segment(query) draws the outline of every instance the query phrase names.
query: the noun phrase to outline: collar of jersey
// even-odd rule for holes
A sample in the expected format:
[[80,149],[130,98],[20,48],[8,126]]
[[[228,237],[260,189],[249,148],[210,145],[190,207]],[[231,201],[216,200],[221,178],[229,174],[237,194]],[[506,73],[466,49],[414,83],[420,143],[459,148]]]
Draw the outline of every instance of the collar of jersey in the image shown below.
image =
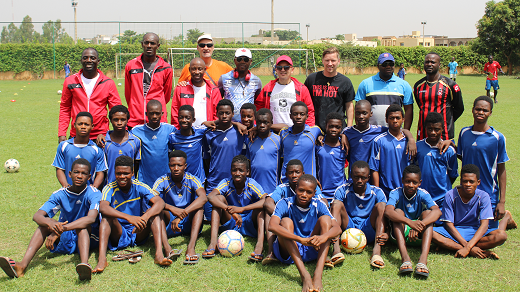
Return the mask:
[[[127,130],[125,131],[127,131],[129,135],[128,136],[128,140],[123,143],[123,144],[129,141],[129,140],[133,140],[135,139],[134,135]],[[107,142],[112,142],[111,138],[110,133],[114,131],[112,130],[111,130],[107,132],[106,139]]]
[[161,122],[158,127],[154,129],[149,126],[148,123],[145,123],[144,126],[145,126],[149,129],[153,131],[156,131],[160,129],[163,123],[164,122]]
[[[301,132],[300,133],[306,132],[310,132],[310,126],[306,124],[305,125],[304,130]],[[289,132],[292,133],[293,126],[292,126],[288,128]]]
[[387,133],[398,141],[400,141],[404,139],[406,139],[406,138],[403,132],[402,131],[401,129],[401,134],[402,132],[403,136],[401,139],[397,139],[397,137],[396,137],[390,133],[389,129],[388,128]]
[[79,196],[83,194],[87,189],[90,186],[88,185],[79,193],[75,193],[69,190],[67,186],[67,188],[64,188],[66,192],[72,195]]
[[394,74],[392,74],[392,77],[388,80],[386,80],[386,81],[381,78],[380,77],[379,72],[374,76],[375,81],[390,82],[396,82],[398,77]]
[[[365,193],[365,197],[363,198],[367,198],[370,194],[371,196],[372,190],[371,185],[367,182],[366,185]],[[357,196],[359,197],[357,193],[354,191],[353,186],[355,184],[351,183],[348,188],[348,191],[353,193]]]

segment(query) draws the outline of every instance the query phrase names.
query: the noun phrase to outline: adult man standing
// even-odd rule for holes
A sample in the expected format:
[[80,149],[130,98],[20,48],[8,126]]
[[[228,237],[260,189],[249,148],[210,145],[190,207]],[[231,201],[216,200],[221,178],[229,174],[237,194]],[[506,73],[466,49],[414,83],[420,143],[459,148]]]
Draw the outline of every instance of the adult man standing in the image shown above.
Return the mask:
[[485,87],[487,94],[487,96],[490,96],[490,92],[491,86],[493,87],[494,91],[494,96],[493,94],[494,102],[497,103],[497,92],[499,88],[498,77],[498,71],[499,71],[503,74],[505,74],[502,69],[499,63],[498,62],[493,60],[493,56],[489,55],[488,59],[488,63],[486,63],[484,67],[484,72],[486,73],[487,71],[486,87]]
[[388,106],[395,103],[404,106],[405,115],[404,128],[409,130],[413,120],[413,99],[411,86],[405,81],[394,75],[395,58],[389,53],[382,53],[378,58],[378,65],[379,73],[362,81],[359,86],[355,99],[357,101],[365,99],[371,103],[373,115],[370,119],[370,124],[377,125],[386,126],[385,112]]
[[[197,49],[206,66],[206,73],[203,79],[208,79],[213,86],[217,86],[217,83],[221,75],[233,70],[231,66],[224,62],[212,59],[212,54],[214,50],[214,45],[212,37],[208,34],[204,34],[198,38],[197,43]],[[188,82],[191,78],[189,70],[189,63],[183,69],[179,78],[178,82],[183,85],[182,81]]]
[[236,49],[234,61],[236,68],[228,73],[221,75],[218,81],[218,85],[221,95],[225,99],[232,100],[235,110],[233,121],[237,122],[241,122],[240,110],[243,104],[248,103],[253,104],[260,93],[262,88],[262,84],[260,79],[249,71],[249,68],[252,62],[252,54],[250,50],[245,48]]
[[203,78],[206,68],[204,61],[200,58],[197,57],[192,60],[189,65],[190,75],[190,82],[183,86],[179,85],[175,88],[172,100],[171,111],[171,123],[178,129],[180,129],[178,120],[179,108],[183,105],[190,105],[194,107],[195,111],[193,126],[199,126],[206,121],[213,121],[217,119],[216,108],[218,102],[222,99],[218,88],[212,85],[210,81]]
[[354,112],[353,102],[355,95],[354,88],[350,79],[342,74],[337,72],[338,65],[340,64],[340,55],[337,47],[332,47],[327,49],[323,52],[322,59],[324,70],[310,74],[304,83],[310,93],[314,107],[316,123],[324,133],[326,129],[326,118],[328,113],[333,112],[338,112],[348,119],[345,126],[345,119],[343,119],[343,127],[348,126],[352,126],[353,122]]
[[441,75],[439,71],[440,65],[440,56],[436,53],[431,52],[425,56],[424,69],[427,75],[415,83],[414,88],[414,96],[419,109],[419,118],[417,140],[421,140],[427,137],[425,121],[427,115],[431,112],[436,112],[442,115],[444,122],[444,131],[442,132],[441,139],[445,140],[454,138],[454,123],[462,114],[464,110],[464,106],[461,91],[455,81]]
[[70,65],[69,65],[67,61],[66,61],[64,65],[65,76],[66,78],[70,75],[71,71]]
[[266,108],[271,110],[273,114],[273,124],[277,124],[284,123],[290,127],[294,125],[291,119],[290,112],[291,107],[295,102],[300,101],[304,102],[307,106],[308,110],[308,117],[306,121],[307,126],[315,126],[315,119],[314,108],[309,91],[305,85],[300,82],[295,78],[291,77],[294,70],[292,59],[286,55],[282,55],[277,59],[275,68],[279,78],[271,81],[264,87],[255,101],[255,105],[257,109]]
[[[111,108],[116,105],[120,105],[121,101],[115,84],[113,80],[105,76],[97,67],[99,63],[98,53],[96,49],[92,48],[86,48],[82,53],[81,59],[82,69],[77,73],[66,78],[63,87],[60,106],[58,133],[59,143],[63,141],[67,140],[67,131],[71,120],[75,121],[77,114],[81,112],[89,112],[93,117],[93,122],[94,126],[90,134],[90,139],[96,139],[97,135],[101,134],[105,135],[109,128],[109,122],[107,116],[107,106]],[[75,128],[71,126],[70,133],[71,137],[76,137]]]
[[458,69],[457,71],[458,64],[455,60],[455,57],[452,57],[452,61],[449,64],[449,69],[450,79],[453,79],[451,80],[456,81],[456,76],[457,78]]
[[128,128],[136,127],[134,126],[147,123],[146,113],[146,105],[151,100],[156,100],[160,101],[165,112],[162,116],[161,122],[167,122],[167,116],[166,105],[169,101],[171,97],[173,72],[171,66],[160,57],[156,55],[157,50],[160,46],[158,34],[153,33],[148,33],[143,36],[142,44],[143,52],[139,57],[135,58],[128,62],[125,68],[125,96],[130,114],[130,118],[128,122]]

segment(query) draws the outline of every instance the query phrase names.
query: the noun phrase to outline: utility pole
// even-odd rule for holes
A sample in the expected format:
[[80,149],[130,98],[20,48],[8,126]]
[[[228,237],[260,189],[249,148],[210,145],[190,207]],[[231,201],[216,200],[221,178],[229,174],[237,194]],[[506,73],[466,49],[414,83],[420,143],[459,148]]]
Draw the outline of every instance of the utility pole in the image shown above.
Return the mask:
[[427,25],[426,21],[420,23],[423,25],[423,47],[425,47],[425,34],[424,36],[425,28],[426,23]]
[[274,0],[271,0],[271,40],[271,44],[273,44],[274,30]]
[[309,32],[308,34],[309,30],[310,24],[306,24],[307,34],[307,44],[309,40]]
[[72,6],[74,9],[74,21],[75,25],[74,40],[75,44],[77,44],[77,13],[76,8],[78,4],[78,0],[71,0],[72,4]]

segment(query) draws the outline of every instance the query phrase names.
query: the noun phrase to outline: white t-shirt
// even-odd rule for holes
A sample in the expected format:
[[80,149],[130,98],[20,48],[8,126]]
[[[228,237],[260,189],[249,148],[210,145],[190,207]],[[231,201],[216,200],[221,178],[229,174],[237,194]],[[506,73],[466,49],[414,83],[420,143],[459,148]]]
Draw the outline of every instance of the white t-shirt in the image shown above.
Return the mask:
[[295,86],[293,80],[289,84],[285,85],[281,85],[278,83],[276,83],[273,89],[270,100],[270,109],[273,114],[273,124],[284,123],[288,125],[288,126],[292,126],[294,124],[290,118],[290,109],[292,105],[296,102],[296,97]]
[[82,82],[88,98],[90,98],[94,88],[95,84],[96,84],[99,77],[99,74],[97,74],[97,76],[91,79],[86,78],[82,73],[81,76]]
[[206,93],[206,84],[204,83],[203,87],[198,87],[194,85],[192,85],[194,90],[194,99],[193,106],[195,110],[195,117],[196,119],[192,126],[198,126],[202,125],[203,122],[207,121],[207,110],[206,106],[207,102]]

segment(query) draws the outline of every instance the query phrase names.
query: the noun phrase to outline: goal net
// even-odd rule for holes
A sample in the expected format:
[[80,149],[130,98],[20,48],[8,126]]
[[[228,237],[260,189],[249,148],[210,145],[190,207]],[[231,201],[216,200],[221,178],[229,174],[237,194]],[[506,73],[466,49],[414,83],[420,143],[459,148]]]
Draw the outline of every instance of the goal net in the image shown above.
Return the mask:
[[[115,63],[116,79],[119,79],[124,78],[124,73],[125,67],[128,62],[136,57],[141,55],[143,53],[116,53],[115,58]],[[168,53],[157,53],[157,55],[164,59],[164,60],[168,61]]]

